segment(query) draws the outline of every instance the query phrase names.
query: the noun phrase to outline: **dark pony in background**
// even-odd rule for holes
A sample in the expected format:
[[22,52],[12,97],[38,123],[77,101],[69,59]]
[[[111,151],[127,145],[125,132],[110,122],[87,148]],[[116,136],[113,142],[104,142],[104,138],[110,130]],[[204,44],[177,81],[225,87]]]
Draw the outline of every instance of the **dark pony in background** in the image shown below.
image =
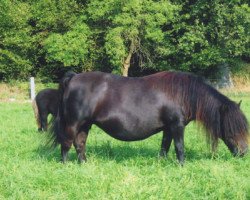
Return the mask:
[[209,141],[211,141],[213,149],[215,149],[219,139],[223,140],[233,155],[243,155],[247,152],[248,146],[248,124],[246,118],[237,104],[207,84],[200,78],[188,73],[174,72],[162,72],[147,76],[138,78],[123,77],[107,73],[97,72],[88,72],[79,74],[66,74],[61,83],[59,89],[60,93],[59,108],[57,116],[52,127],[53,138],[54,144],[60,144],[61,148],[62,162],[66,161],[68,152],[73,143],[76,150],[79,162],[86,160],[85,149],[88,134],[92,124],[95,124],[111,136],[122,141],[132,141],[141,140],[161,131],[163,131],[163,135],[161,146],[160,155],[165,157],[173,140],[177,158],[182,165],[184,162],[184,128],[191,121],[196,120],[202,123],[206,130]]
[[32,103],[33,108],[38,127],[38,131],[47,131],[48,124],[48,120],[47,119],[49,114],[50,114],[55,117],[56,117],[58,109],[59,97],[59,93],[58,89],[43,89],[45,90],[41,90],[36,96]]

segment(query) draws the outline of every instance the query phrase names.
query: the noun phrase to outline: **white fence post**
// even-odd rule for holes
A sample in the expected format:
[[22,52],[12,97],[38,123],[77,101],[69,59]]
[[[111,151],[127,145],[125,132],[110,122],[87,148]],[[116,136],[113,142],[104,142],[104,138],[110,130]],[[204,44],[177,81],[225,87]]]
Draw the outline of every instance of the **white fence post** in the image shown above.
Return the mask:
[[30,77],[30,96],[31,100],[34,100],[35,96],[35,84],[34,77]]

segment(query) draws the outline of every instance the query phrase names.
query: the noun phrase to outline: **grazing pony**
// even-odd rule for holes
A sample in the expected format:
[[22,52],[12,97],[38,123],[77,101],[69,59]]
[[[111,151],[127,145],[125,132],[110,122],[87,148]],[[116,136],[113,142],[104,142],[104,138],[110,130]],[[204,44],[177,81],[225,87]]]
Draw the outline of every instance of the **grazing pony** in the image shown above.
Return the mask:
[[55,117],[57,115],[59,98],[59,91],[56,89],[43,89],[45,90],[41,90],[36,96],[32,103],[33,108],[38,127],[38,131],[47,131],[47,125],[48,127],[47,118],[50,113],[51,115]]
[[61,148],[62,162],[66,161],[68,152],[73,143],[76,150],[79,162],[86,160],[85,149],[88,134],[92,124],[95,124],[111,136],[122,141],[132,141],[141,140],[161,131],[163,132],[160,155],[166,155],[173,139],[178,161],[182,164],[184,163],[184,128],[190,121],[195,120],[200,121],[204,126],[207,131],[207,135],[215,148],[219,139],[223,140],[233,155],[243,155],[247,152],[248,146],[247,140],[248,134],[248,124],[246,118],[237,104],[207,84],[200,78],[189,73],[175,72],[162,72],[147,76],[138,78],[124,77],[107,73],[97,72],[88,72],[75,75],[67,75],[63,78],[59,88],[60,92],[59,109],[57,116],[52,127],[52,138],[55,145],[60,144]]

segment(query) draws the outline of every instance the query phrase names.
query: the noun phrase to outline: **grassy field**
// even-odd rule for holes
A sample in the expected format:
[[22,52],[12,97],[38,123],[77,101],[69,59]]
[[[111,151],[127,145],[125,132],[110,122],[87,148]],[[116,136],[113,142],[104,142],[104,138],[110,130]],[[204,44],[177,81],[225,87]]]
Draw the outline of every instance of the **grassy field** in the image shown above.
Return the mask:
[[[220,143],[215,156],[211,153],[199,128],[194,124],[190,124],[185,130],[185,146],[186,162],[183,168],[177,164],[173,147],[172,146],[167,159],[157,158],[161,139],[161,133],[139,142],[123,142],[113,139],[96,127],[92,127],[87,144],[87,154],[88,162],[82,165],[77,164],[74,148],[71,149],[68,163],[64,165],[59,162],[60,158],[59,147],[53,150],[47,149],[45,134],[38,133],[32,109],[30,103],[6,102],[0,102],[0,199],[108,199],[151,199],[155,200],[162,199],[246,199],[250,199],[250,153],[243,158],[233,158],[224,144]],[[231,96],[235,100],[243,99],[242,108],[250,121],[250,95],[241,94]]]

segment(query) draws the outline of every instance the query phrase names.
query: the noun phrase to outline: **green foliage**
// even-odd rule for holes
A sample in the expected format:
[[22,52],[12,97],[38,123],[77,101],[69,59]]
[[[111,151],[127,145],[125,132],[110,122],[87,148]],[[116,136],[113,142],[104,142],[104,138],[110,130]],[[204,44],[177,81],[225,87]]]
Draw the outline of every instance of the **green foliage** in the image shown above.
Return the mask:
[[3,9],[4,12],[1,12],[0,17],[0,74],[0,78],[5,79],[22,79],[27,78],[27,74],[32,68],[32,58],[30,58],[31,53],[33,49],[32,44],[32,39],[30,35],[31,30],[26,23],[26,21],[29,17],[29,5],[25,3],[20,2],[13,4],[8,1],[1,1],[0,5]]
[[238,79],[242,79],[244,84],[245,82],[246,84],[246,80],[249,86],[250,84],[249,85],[250,80],[250,63],[242,62],[241,60],[237,60],[233,59],[234,60],[231,60],[230,64],[232,67],[231,66],[232,71],[231,71],[233,76]]
[[237,56],[243,55],[247,55],[249,58],[250,56],[250,7],[246,4],[245,4],[238,6],[239,5],[234,6],[233,11],[234,11],[230,19],[234,25],[234,26],[230,31],[228,35],[226,44],[231,54]]
[[88,37],[89,31],[88,27],[84,24],[83,23],[78,25],[71,30],[62,35],[57,33],[51,34],[44,42],[44,47],[47,53],[47,61],[57,61],[61,62],[65,66],[76,66],[81,65],[84,63],[86,55],[88,54]]
[[50,80],[58,77],[61,72],[70,68],[78,72],[92,70],[97,70],[120,73],[125,60],[132,51],[132,57],[130,63],[137,71],[139,67],[155,71],[171,69],[189,71],[205,74],[215,68],[222,63],[229,63],[233,60],[250,59],[250,11],[249,2],[245,0],[216,0],[209,2],[205,0],[196,1],[182,0],[162,0],[158,1],[148,0],[129,0],[125,1],[115,0],[94,0],[90,1],[52,0],[21,1],[1,0],[0,5],[0,78],[7,80],[15,78],[23,79],[30,75],[37,76],[45,80]]
[[53,0],[39,0],[35,2],[31,1],[32,9],[32,18],[30,18],[34,21],[35,25],[35,29],[41,31],[46,31],[51,32],[55,32],[62,33],[74,27],[71,26],[73,25],[78,21],[78,17],[81,16],[81,6],[76,3],[76,1],[66,0],[61,1]]
[[[178,8],[178,6],[173,5],[168,1],[158,1],[160,2],[146,1],[132,0],[124,2],[120,1],[111,1],[107,0],[105,5],[113,4],[103,8],[101,13],[96,14],[94,11],[103,5],[105,1],[96,1],[91,1],[88,11],[90,17],[101,24],[105,18],[105,24],[108,24],[105,39],[105,48],[107,56],[110,58],[110,62],[116,69],[120,69],[125,59],[131,50],[133,52],[133,56],[138,58],[139,60],[137,64],[141,66],[148,67],[158,59],[164,55],[168,54],[171,51],[165,40],[166,34],[162,29],[162,26],[170,23],[174,18],[174,14]],[[101,25],[99,28],[103,28]]]
[[182,8],[178,22],[174,24],[172,36],[176,38],[177,40],[178,49],[173,53],[171,58],[175,61],[179,68],[183,70],[194,71],[194,72],[201,71],[205,72],[209,69],[214,67],[221,63],[229,62],[230,59],[245,55],[250,56],[246,54],[249,44],[249,18],[250,14],[249,9],[249,5],[240,2],[243,1],[228,1],[218,0],[208,3],[204,0],[195,2],[186,1],[182,2]]
[[105,47],[107,55],[112,58],[110,62],[111,62],[113,66],[121,66],[123,62],[123,60],[126,55],[127,51],[126,52],[126,47],[124,43],[124,41],[122,37],[122,28],[118,27],[110,30],[107,34],[105,39],[106,39]]
[[89,31],[88,26],[84,23],[85,18],[80,4],[78,4],[74,1],[66,0],[62,1],[52,0],[41,0],[36,3],[32,3],[32,17],[30,18],[29,23],[34,31],[33,37],[35,40],[37,49],[35,66],[33,73],[39,76],[45,81],[57,78],[58,74],[62,75],[61,71],[66,71],[68,67],[78,72],[84,69],[83,63],[85,62],[88,53],[89,35]]
[[32,68],[32,66],[30,62],[17,54],[15,54],[10,51],[6,50],[1,50],[0,48],[0,63],[1,61],[0,70],[0,78],[2,75],[2,78],[7,79],[17,79],[15,78],[22,79],[27,79],[27,74]]

